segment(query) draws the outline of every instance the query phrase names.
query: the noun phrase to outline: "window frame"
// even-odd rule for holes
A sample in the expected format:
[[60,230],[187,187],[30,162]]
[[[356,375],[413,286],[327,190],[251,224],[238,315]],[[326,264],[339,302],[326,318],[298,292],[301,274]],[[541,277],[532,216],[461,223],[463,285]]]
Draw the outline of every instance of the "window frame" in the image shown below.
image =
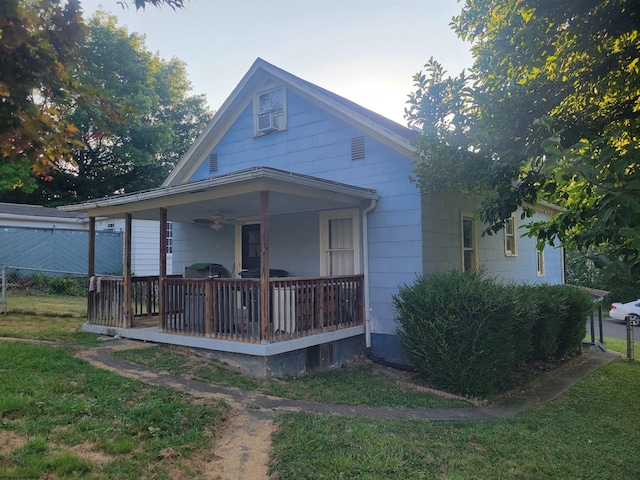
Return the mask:
[[169,221],[166,224],[166,233],[165,231],[166,239],[166,247],[165,254],[168,255],[172,255],[173,253],[173,222]]
[[540,250],[536,248],[536,271],[537,277],[544,277],[545,275],[545,267],[544,250]]
[[[509,219],[505,219],[505,224],[503,229],[504,233],[504,248],[505,256],[510,257],[515,257],[519,254],[517,252],[516,217],[513,213]],[[508,233],[508,224],[509,220],[511,223],[511,234]],[[512,239],[512,247],[510,250],[508,246],[509,239]]]
[[[273,84],[255,92],[253,98],[253,117],[254,137],[259,137],[273,133],[279,132],[287,129],[287,90],[284,84]],[[282,90],[282,107],[263,112],[260,112],[260,97],[268,93],[276,91],[277,90]],[[259,116],[268,114],[272,114],[281,109],[282,111],[278,127],[269,131],[259,131]]]
[[[476,222],[473,214],[466,212],[462,212],[461,217],[460,231],[461,233],[461,271],[477,271],[478,267],[478,250],[476,234]],[[471,221],[471,235],[472,247],[468,248],[465,244],[465,221]],[[472,264],[469,270],[466,268],[465,261],[465,256],[466,252],[472,252],[471,262]]]
[[336,220],[348,218],[352,220],[353,259],[354,275],[360,274],[360,223],[359,225],[360,212],[358,208],[343,209],[324,211],[319,212],[319,231],[320,235],[319,244],[320,276],[328,276],[330,268],[329,265],[329,221]]

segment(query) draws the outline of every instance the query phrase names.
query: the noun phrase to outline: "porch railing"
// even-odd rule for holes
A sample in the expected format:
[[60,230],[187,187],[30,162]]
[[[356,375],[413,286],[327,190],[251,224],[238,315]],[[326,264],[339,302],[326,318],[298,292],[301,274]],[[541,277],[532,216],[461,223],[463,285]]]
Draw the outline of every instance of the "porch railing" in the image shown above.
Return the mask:
[[[159,327],[166,333],[199,336],[246,342],[280,341],[364,324],[364,296],[362,275],[310,278],[270,278],[270,317],[268,321],[267,338],[261,338],[259,284],[258,279],[186,279],[175,276],[169,277],[163,282],[164,308],[164,324]],[[124,326],[124,286],[122,277],[101,277],[99,284],[90,286],[88,316],[88,322],[110,326]],[[158,314],[158,277],[133,277],[132,282],[132,308],[134,315],[133,324],[140,316],[153,316]]]

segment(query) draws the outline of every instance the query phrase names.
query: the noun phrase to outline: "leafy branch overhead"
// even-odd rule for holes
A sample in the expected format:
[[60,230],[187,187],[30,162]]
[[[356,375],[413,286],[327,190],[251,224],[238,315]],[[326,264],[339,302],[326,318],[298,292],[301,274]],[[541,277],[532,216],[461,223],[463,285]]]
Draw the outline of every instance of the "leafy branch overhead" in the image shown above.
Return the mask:
[[[78,103],[66,112],[66,119],[77,126],[78,132],[73,137],[77,142],[70,151],[72,162],[56,159],[50,163],[49,176],[36,179],[37,187],[32,193],[15,190],[0,195],[1,200],[10,202],[44,204],[52,206],[128,192],[157,187],[197,137],[210,117],[204,96],[189,96],[190,85],[184,63],[175,58],[166,61],[147,50],[143,37],[117,25],[116,18],[99,10],[88,22],[86,35],[81,41],[76,65],[70,71],[80,84],[95,91],[95,95]],[[110,109],[105,110],[105,99],[109,100]]]
[[529,207],[543,200],[557,204],[564,210],[552,220],[529,225],[529,233],[548,243],[560,240],[564,245],[583,250],[595,247],[606,250],[612,258],[622,259],[627,265],[640,268],[640,149],[639,145],[640,109],[640,4],[632,0],[523,0],[509,1],[467,0],[459,16],[453,19],[452,27],[461,39],[470,43],[475,63],[468,73],[451,78],[433,58],[414,79],[415,90],[410,96],[406,113],[408,122],[422,127],[415,178],[422,191],[431,192],[444,188],[485,195],[480,214],[489,232],[496,232],[518,207]]
[[[82,141],[78,137],[78,126],[68,119],[68,113],[87,102],[99,98],[103,112],[115,119],[119,114],[119,105],[113,104],[94,86],[82,83],[75,73],[81,43],[87,34],[87,29],[82,17],[81,4],[79,0],[3,0],[0,4],[0,171],[2,175],[0,191],[20,190],[28,193],[36,188],[36,179],[45,177],[54,163],[74,163],[73,150],[82,146]],[[148,4],[158,7],[164,4],[174,9],[185,7],[183,0],[131,0],[138,10]]]

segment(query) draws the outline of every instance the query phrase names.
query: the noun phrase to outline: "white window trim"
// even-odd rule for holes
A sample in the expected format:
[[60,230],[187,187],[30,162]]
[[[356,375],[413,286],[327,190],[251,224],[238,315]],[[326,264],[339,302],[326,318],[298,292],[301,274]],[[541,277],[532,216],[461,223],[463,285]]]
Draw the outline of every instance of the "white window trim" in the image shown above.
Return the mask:
[[[471,250],[474,252],[473,259],[473,264],[472,271],[477,271],[478,267],[478,248],[476,234],[476,223],[475,218],[473,214],[468,212],[461,212],[460,224],[461,254],[461,270],[465,272],[464,255],[466,250]],[[472,224],[472,233],[473,249],[466,249],[464,243],[464,221],[467,219],[471,220]]]
[[319,219],[320,223],[319,227],[320,241],[319,240],[320,248],[319,252],[320,266],[320,276],[327,276],[329,271],[328,264],[327,255],[329,239],[329,221],[339,219],[352,218],[352,232],[354,244],[354,274],[360,274],[360,228],[359,224],[360,212],[358,208],[325,211],[319,212]]
[[[503,229],[504,233],[504,248],[505,256],[510,257],[517,257],[517,237],[516,233],[517,229],[516,222],[516,217],[514,213],[508,220],[511,220],[512,224],[512,233],[510,236],[507,232],[507,227],[506,222]],[[513,242],[513,246],[512,250],[508,250],[508,239],[511,235]]]
[[544,277],[545,275],[545,267],[544,250],[540,251],[541,250],[536,249],[536,269],[537,277]]
[[[287,129],[287,90],[284,84],[270,84],[269,86],[255,92],[253,98],[253,115],[254,137],[258,137],[285,130]],[[264,94],[278,89],[282,90],[282,119],[278,129],[270,132],[258,132],[258,126],[259,102],[259,97]]]

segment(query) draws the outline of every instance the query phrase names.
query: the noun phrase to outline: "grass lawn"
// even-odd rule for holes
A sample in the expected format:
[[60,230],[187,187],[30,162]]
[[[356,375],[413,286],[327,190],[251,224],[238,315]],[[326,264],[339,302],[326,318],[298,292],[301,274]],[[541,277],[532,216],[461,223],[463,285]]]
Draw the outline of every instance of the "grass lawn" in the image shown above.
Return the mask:
[[[607,479],[636,478],[640,468],[640,408],[636,407],[640,386],[640,364],[619,360],[592,373],[557,400],[537,410],[508,419],[444,422],[373,420],[292,413],[277,413],[278,429],[273,438],[270,469],[272,480],[305,479],[541,479]],[[215,452],[213,436],[229,411],[225,402],[198,400],[170,389],[156,388],[97,369],[74,357],[65,342],[92,344],[91,335],[79,333],[80,319],[12,315],[0,316],[0,335],[58,340],[58,347],[0,341],[0,477],[59,478],[198,478]],[[370,405],[461,406],[436,397],[437,404],[423,394],[398,389],[392,379],[368,365],[287,381],[264,381],[238,374],[220,364],[160,348],[121,353],[126,357],[154,368],[220,385],[296,398]],[[605,338],[606,347],[625,353],[627,341]]]
[[19,314],[10,313],[5,315],[0,315],[0,337],[8,337],[49,341],[58,341],[78,343],[82,343],[89,346],[98,344],[96,336],[79,331],[85,320],[81,318],[73,317],[48,316]]
[[7,311],[10,313],[24,313],[36,315],[59,316],[86,317],[87,311],[87,298],[79,296],[47,295],[31,295],[20,293],[14,293],[10,291],[7,295]]
[[611,479],[636,478],[640,469],[638,450],[640,443],[640,408],[636,407],[640,390],[640,365],[619,360],[594,372],[559,399],[539,410],[522,414],[513,419],[463,422],[376,421],[341,417],[326,417],[303,414],[283,414],[279,416],[280,426],[274,437],[272,469],[278,480],[293,479],[518,479]]
[[166,372],[191,378],[218,386],[238,388],[286,398],[348,405],[397,406],[437,408],[450,408],[473,407],[468,402],[447,399],[413,390],[400,388],[395,384],[396,378],[384,373],[384,369],[380,369],[370,364],[349,367],[334,371],[315,374],[289,380],[263,380],[248,376],[228,368],[220,363],[183,354],[164,348],[145,348],[116,352],[116,356]]
[[214,400],[195,400],[188,395],[170,389],[154,387],[98,369],[74,357],[70,348],[0,341],[0,478],[86,478],[90,479],[123,478],[131,479],[148,478],[194,478],[205,463],[189,461],[195,454],[205,459],[213,454],[214,435],[229,410],[225,402]]

